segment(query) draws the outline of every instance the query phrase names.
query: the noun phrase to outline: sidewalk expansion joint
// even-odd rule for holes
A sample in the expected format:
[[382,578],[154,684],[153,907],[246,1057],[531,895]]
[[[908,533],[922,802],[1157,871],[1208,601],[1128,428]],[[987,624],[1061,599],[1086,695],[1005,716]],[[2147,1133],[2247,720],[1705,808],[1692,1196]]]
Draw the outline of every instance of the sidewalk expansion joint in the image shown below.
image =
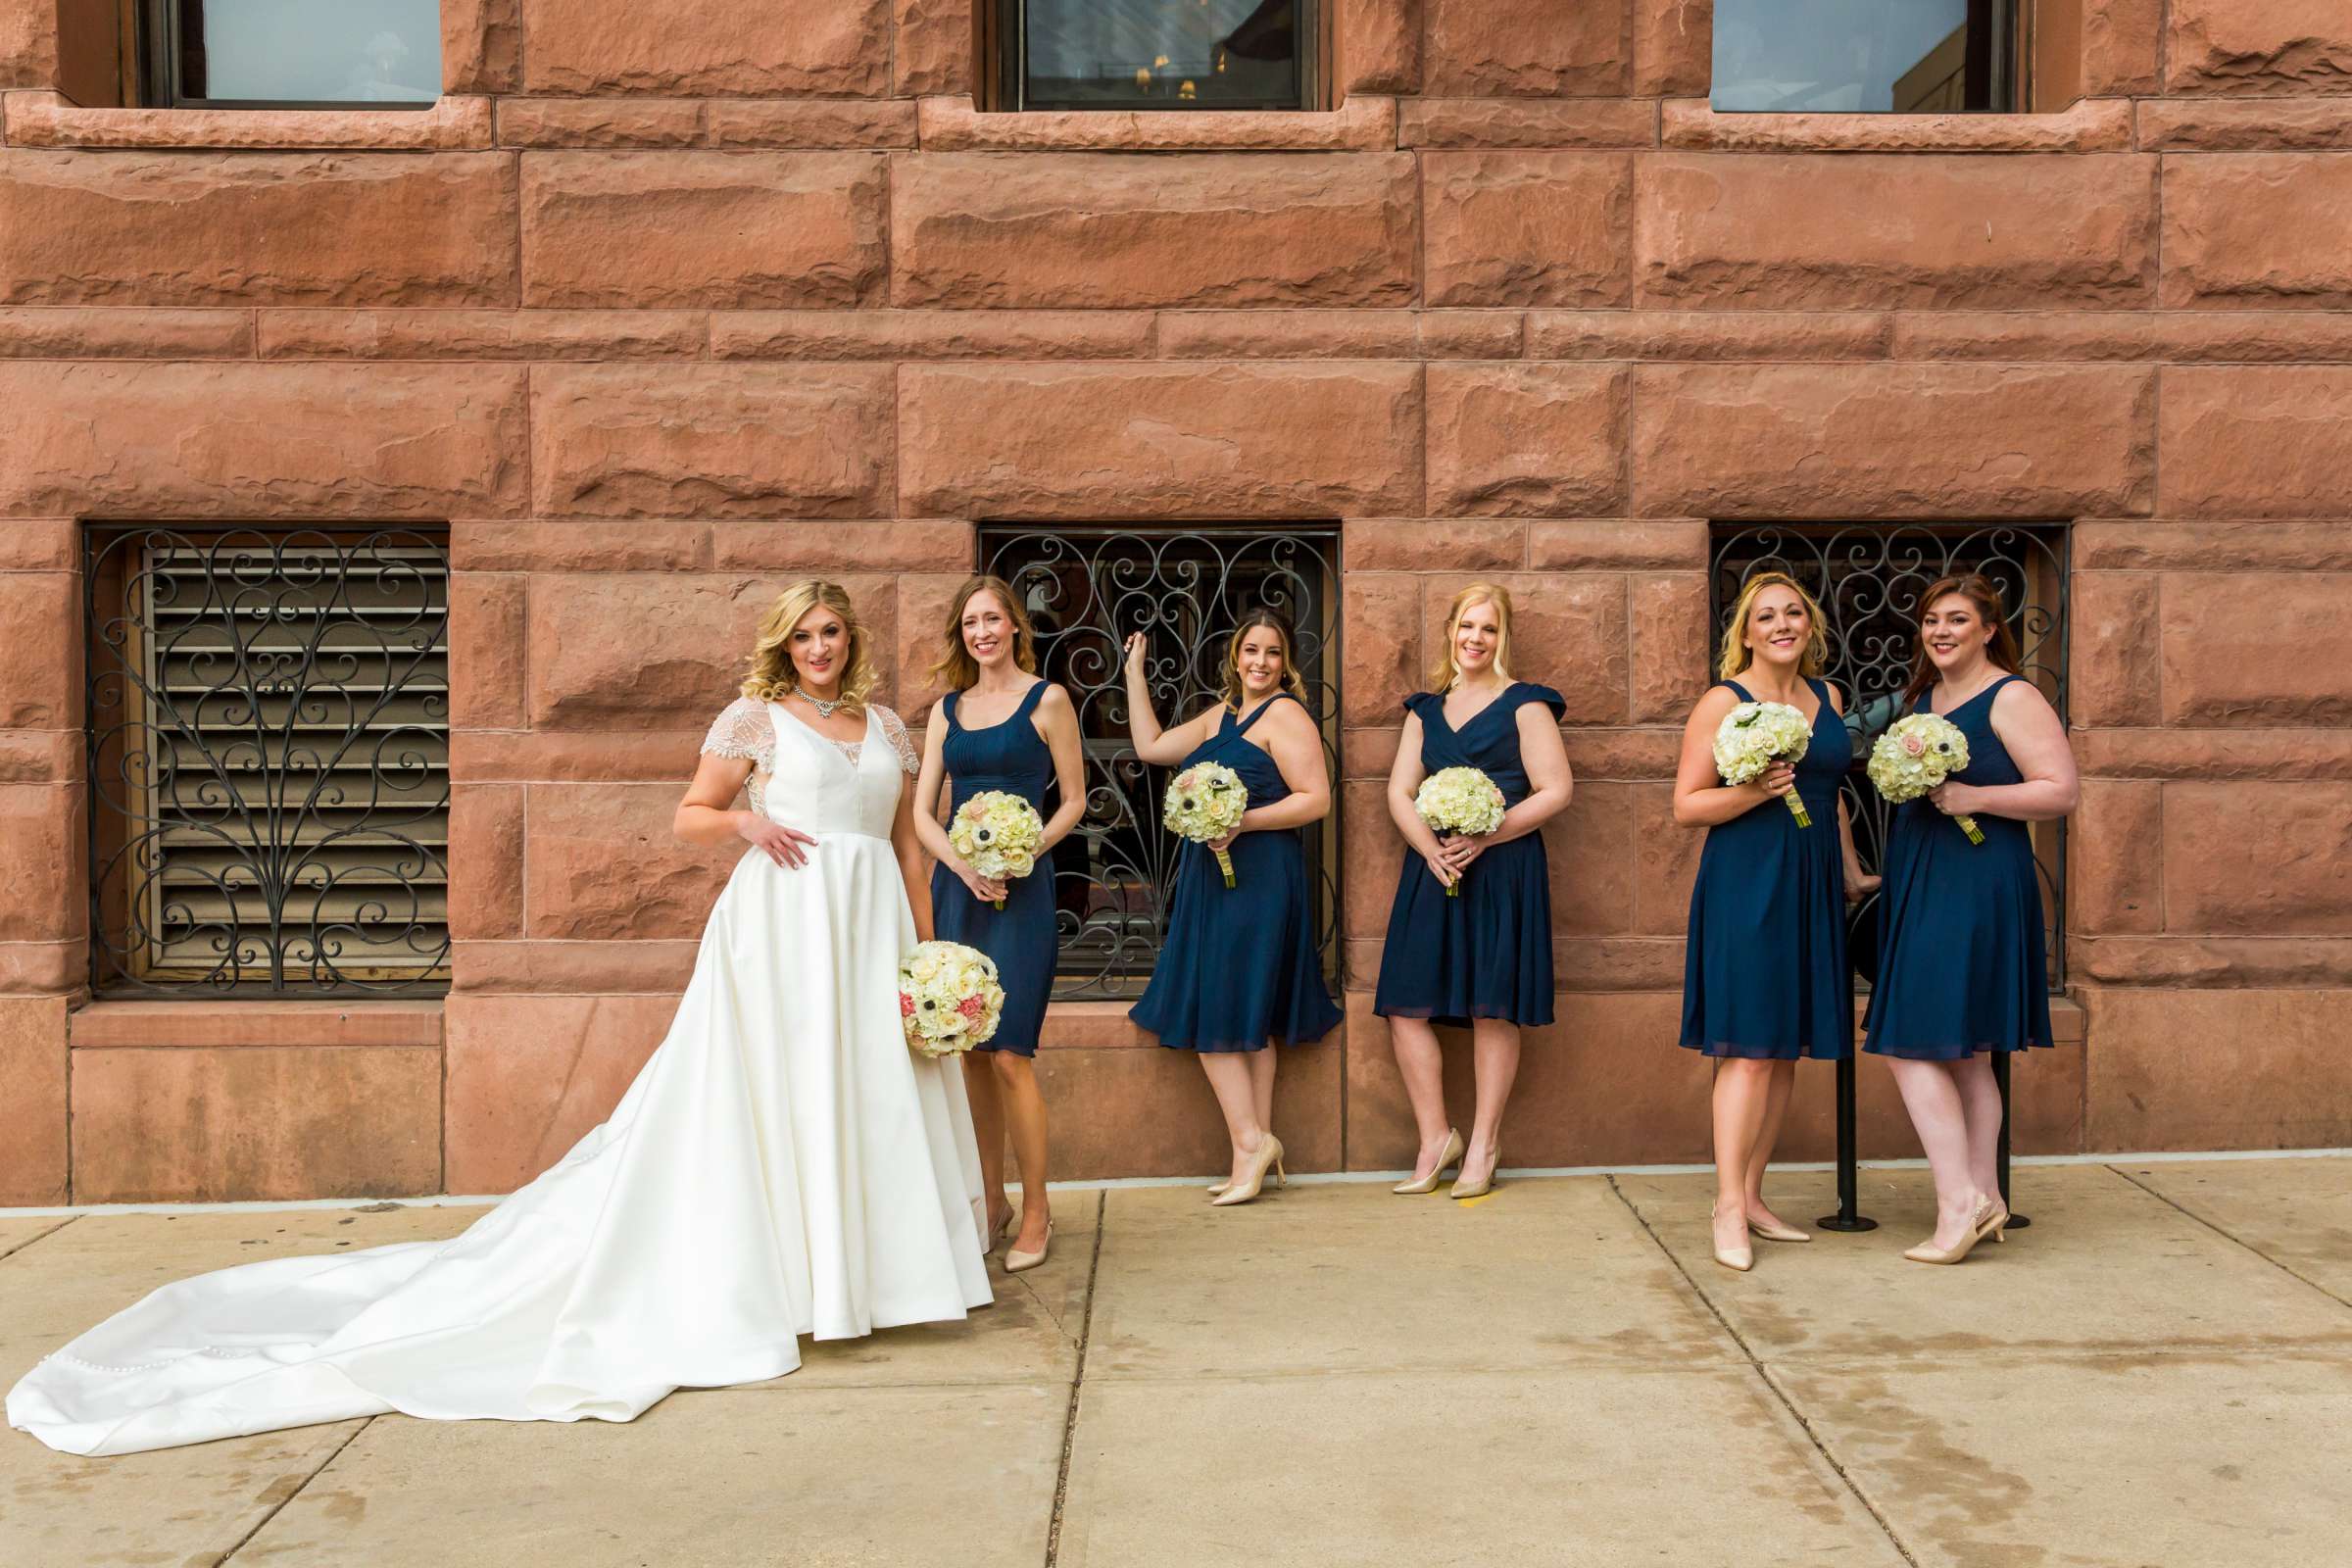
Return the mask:
[[2165,1193],[2140,1181],[2130,1172],[2112,1164],[2107,1168],[2135,1187],[2164,1202],[2183,1215],[2292,1278],[2342,1305],[2352,1308],[2352,1300],[2299,1271],[2214,1222],[2186,1207]]
[[339,1456],[377,1417],[369,1416],[361,1419],[356,1428],[331,1449],[318,1465],[281,1498],[275,1503],[226,1551],[213,1561],[212,1568],[223,1568],[264,1529]]
[[1064,1431],[1054,1493],[1044,1568],[1056,1568],[1074,1446],[1080,1400],[1091,1339],[1093,1317],[1099,1284],[1101,1255],[1112,1206],[1106,1193],[1098,1207],[1094,1242],[1090,1256],[1084,1307],[1077,1344],[1077,1355],[1065,1412]]
[[12,1256],[53,1236],[79,1217],[75,1215],[70,1215],[63,1218],[57,1223],[12,1246],[0,1249],[0,1261]]

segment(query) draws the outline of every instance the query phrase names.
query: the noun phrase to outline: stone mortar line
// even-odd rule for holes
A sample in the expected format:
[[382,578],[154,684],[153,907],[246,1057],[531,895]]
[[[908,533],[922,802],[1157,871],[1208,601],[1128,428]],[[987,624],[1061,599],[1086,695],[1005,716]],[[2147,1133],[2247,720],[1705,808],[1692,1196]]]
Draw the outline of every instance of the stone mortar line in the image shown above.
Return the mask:
[[1895,1528],[1832,1450],[1825,1437],[1818,1431],[1788,1392],[1771,1376],[1763,1361],[1663,1241],[1649,1221],[1621,1190],[1614,1176],[1607,1177],[1607,1186],[1708,1312],[1735,1344],[1753,1374],[1801,1430],[1821,1457],[1874,1522],[1902,1560],[1913,1568],[1920,1568],[1919,1561]]
[[370,1416],[362,1419],[358,1427],[331,1450],[299,1484],[274,1505],[223,1553],[213,1560],[211,1568],[223,1568],[286,1506],[306,1490],[377,1417]]
[[2352,1300],[2293,1268],[2212,1221],[2189,1209],[2166,1194],[2138,1180],[2129,1172],[2110,1164],[2106,1168],[2140,1190],[2161,1200],[2186,1217],[2251,1253],[2258,1258],[2342,1305],[2352,1308]]
[[69,1215],[50,1227],[17,1244],[0,1250],[0,1260],[4,1260],[52,1236],[80,1217],[76,1215]]
[[1100,1274],[1100,1260],[1110,1209],[1107,1193],[1099,1206],[1093,1247],[1090,1255],[1085,1306],[1077,1343],[1078,1352],[1065,1412],[1064,1436],[1057,1466],[1044,1568],[1056,1568],[1078,1418]]

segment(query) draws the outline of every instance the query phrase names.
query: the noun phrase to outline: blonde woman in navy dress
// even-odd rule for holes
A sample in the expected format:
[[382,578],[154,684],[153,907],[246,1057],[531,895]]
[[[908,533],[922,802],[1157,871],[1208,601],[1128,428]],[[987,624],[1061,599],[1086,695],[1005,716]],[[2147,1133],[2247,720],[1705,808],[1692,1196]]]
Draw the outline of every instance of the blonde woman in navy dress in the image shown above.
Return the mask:
[[[1271,1130],[1276,1060],[1271,1044],[1308,1044],[1327,1035],[1342,1017],[1322,977],[1299,830],[1329,814],[1332,795],[1320,732],[1306,706],[1288,620],[1269,609],[1247,613],[1227,646],[1221,701],[1173,728],[1160,728],[1148,691],[1146,639],[1139,632],[1127,644],[1126,679],[1134,748],[1145,762],[1180,769],[1205,760],[1233,768],[1248,789],[1249,807],[1235,835],[1216,847],[1186,843],[1180,852],[1164,945],[1148,988],[1129,1015],[1167,1047],[1197,1052],[1227,1125],[1232,1152],[1229,1179],[1212,1191],[1218,1206],[1254,1200],[1268,1172],[1280,1173],[1282,1146]],[[1227,849],[1237,886],[1225,888],[1212,849]]]
[[[1552,688],[1515,680],[1510,673],[1511,599],[1499,585],[1474,584],[1457,593],[1447,613],[1445,653],[1432,675],[1434,690],[1410,697],[1388,788],[1389,810],[1408,845],[1384,947],[1373,1010],[1388,1020],[1391,1042],[1415,1116],[1421,1142],[1412,1179],[1393,1189],[1400,1195],[1433,1192],[1446,1168],[1459,1164],[1451,1197],[1469,1199],[1489,1192],[1498,1159],[1499,1129],[1518,1067],[1522,1028],[1553,1022],[1553,977],[1547,861],[1539,829],[1569,804],[1574,781],[1557,723],[1565,702]],[[1479,768],[1500,787],[1507,808],[1500,828],[1484,838],[1435,835],[1413,808],[1416,794],[1428,774],[1454,765]],[[1467,1147],[1446,1119],[1442,1058],[1434,1025],[1443,1023],[1472,1030],[1475,1094],[1473,1131]]]
[[[1051,1238],[1046,1109],[1033,1069],[1057,956],[1053,849],[1074,830],[1086,806],[1076,709],[1063,688],[1037,676],[1034,632],[1011,587],[996,576],[967,579],[952,603],[934,677],[952,688],[932,709],[913,804],[915,832],[937,861],[930,886],[938,937],[975,947],[997,962],[1006,999],[996,1036],[974,1052],[966,1088],[981,1153],[991,1248],[1013,1217],[1004,1195],[1004,1148],[1008,1127],[1023,1185],[1019,1228],[1004,1256],[1006,1272],[1020,1272],[1045,1262]],[[991,789],[1020,795],[1044,821],[1043,846],[1031,874],[1008,883],[982,876],[956,854],[943,823],[972,796]],[[1055,784],[1058,806],[1049,817],[1045,808],[1048,780]],[[943,780],[953,787],[945,812],[939,801]]]
[[[1865,1024],[1865,1050],[1886,1058],[1931,1165],[1937,1198],[1936,1230],[1904,1256],[1925,1263],[1957,1263],[1987,1234],[2000,1238],[2008,1217],[1996,1184],[2001,1102],[1989,1054],[2051,1046],[2040,889],[2028,823],[2068,815],[2080,799],[2077,767],[2057,713],[2032,683],[2018,676],[2019,655],[1996,586],[1980,574],[1941,579],[1925,595],[1906,710],[1942,715],[1967,736],[1971,762],[1926,799],[1896,807],[1886,854],[1880,967]],[[1975,846],[1950,816],[1973,815],[1986,842]]]
[[[1789,1243],[1811,1239],[1768,1208],[1761,1187],[1789,1101],[1799,1058],[1842,1059],[1851,1052],[1854,1023],[1842,906],[1878,884],[1862,871],[1838,787],[1853,757],[1838,693],[1821,678],[1829,647],[1819,607],[1802,587],[1781,572],[1762,572],[1747,580],[1727,623],[1718,665],[1720,680],[1700,697],[1686,726],[1672,804],[1676,822],[1708,829],[1690,907],[1682,1045],[1716,1058],[1711,1106],[1717,1189],[1712,1220],[1714,1257],[1724,1266],[1744,1272],[1754,1261],[1749,1236]],[[1723,782],[1712,754],[1713,737],[1734,707],[1750,700],[1792,706],[1813,724],[1808,751],[1795,765],[1776,764],[1756,781],[1734,787]],[[1814,823],[1801,829],[1782,798],[1794,789]]]

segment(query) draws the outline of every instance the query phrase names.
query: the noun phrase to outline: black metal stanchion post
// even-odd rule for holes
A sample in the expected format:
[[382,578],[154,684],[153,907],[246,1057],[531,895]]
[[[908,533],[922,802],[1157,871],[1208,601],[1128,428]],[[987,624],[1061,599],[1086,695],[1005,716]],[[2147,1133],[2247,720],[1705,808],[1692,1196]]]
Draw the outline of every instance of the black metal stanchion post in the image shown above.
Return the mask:
[[2012,1209],[2005,1228],[2026,1228],[2032,1220],[2011,1208],[2011,1093],[2010,1053],[2003,1051],[1991,1052],[1993,1073],[2000,1097],[2001,1120],[1997,1149],[1997,1182],[2002,1204]]
[[1858,1213],[1858,1196],[1855,1063],[1850,1054],[1837,1063],[1837,1145],[1838,1210],[1834,1214],[1818,1219],[1820,1229],[1837,1232],[1864,1232],[1877,1229],[1877,1221]]

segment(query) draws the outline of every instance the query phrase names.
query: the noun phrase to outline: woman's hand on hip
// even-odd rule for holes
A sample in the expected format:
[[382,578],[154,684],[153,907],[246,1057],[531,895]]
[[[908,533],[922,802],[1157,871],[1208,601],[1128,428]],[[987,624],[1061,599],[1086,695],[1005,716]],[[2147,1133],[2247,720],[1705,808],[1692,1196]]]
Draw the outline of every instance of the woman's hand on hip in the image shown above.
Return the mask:
[[799,868],[808,861],[807,847],[813,847],[817,841],[810,835],[800,830],[783,826],[757,812],[747,810],[736,813],[735,826],[738,836],[769,857],[774,863],[783,868]]

